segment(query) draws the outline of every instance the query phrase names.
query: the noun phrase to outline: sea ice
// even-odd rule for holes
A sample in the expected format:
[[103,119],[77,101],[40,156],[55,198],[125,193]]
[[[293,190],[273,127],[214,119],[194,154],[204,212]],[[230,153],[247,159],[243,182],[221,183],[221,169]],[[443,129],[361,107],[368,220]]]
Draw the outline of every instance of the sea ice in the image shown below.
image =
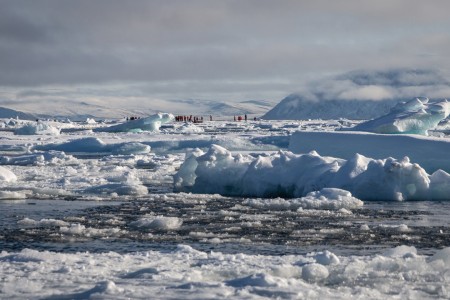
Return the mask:
[[268,210],[274,210],[272,209],[283,210],[311,209],[330,210],[339,210],[343,208],[350,209],[360,208],[363,204],[362,200],[352,197],[350,192],[334,188],[325,188],[320,191],[308,193],[305,197],[292,199],[284,199],[280,198],[270,199],[248,199],[242,203],[251,207],[264,208]]
[[136,221],[130,222],[130,226],[142,229],[159,230],[164,231],[172,230],[176,230],[180,228],[183,222],[180,218],[175,217],[153,216],[145,216]]
[[[411,163],[408,157],[398,160],[393,158],[379,159],[368,158],[357,154],[351,159],[345,160],[337,158],[320,156],[316,151],[308,154],[296,154],[280,151],[270,155],[253,157],[249,155],[234,154],[222,147],[214,145],[205,153],[199,149],[189,155],[174,177],[174,188],[178,191],[187,191],[197,193],[218,193],[223,195],[267,197],[284,197],[293,198],[307,196],[295,202],[279,203],[275,205],[295,206],[326,207],[347,208],[339,202],[322,202],[315,199],[352,199],[351,195],[364,200],[441,200],[444,195],[446,183],[450,178],[444,171],[440,171],[436,176],[430,175],[416,163]],[[330,189],[325,189],[318,193],[322,188],[336,188],[346,190],[342,191]],[[258,201],[252,201],[255,206]]]
[[0,182],[13,182],[17,181],[17,177],[13,172],[8,169],[4,167],[0,166]]
[[109,183],[101,185],[89,187],[83,190],[82,193],[89,194],[117,195],[121,196],[126,195],[143,196],[148,194],[148,190],[145,186],[140,183],[135,183],[120,182],[116,183]]
[[51,227],[56,226],[60,227],[65,226],[69,226],[70,224],[66,222],[61,220],[51,219],[42,219],[38,221],[29,218],[25,218],[23,219],[18,221],[17,223],[22,226],[29,227],[38,227],[36,226]]
[[415,134],[428,135],[428,130],[433,129],[438,125],[440,121],[446,119],[450,112],[450,103],[446,100],[439,102],[431,102],[427,99],[421,99],[417,98],[408,102],[401,102],[391,109],[390,113],[381,117],[361,123],[350,130],[389,134],[396,134],[400,133],[407,134]]
[[57,128],[42,122],[37,122],[35,123],[28,123],[23,126],[18,128],[14,130],[14,134],[19,135],[59,135],[61,131]]
[[47,152],[38,152],[30,154],[15,156],[0,156],[0,165],[9,165],[32,166],[30,165],[40,166],[50,164],[55,165],[59,165],[63,163],[69,164],[69,162],[76,163],[76,158],[70,155],[66,155],[64,152],[51,150]]
[[185,133],[186,134],[190,134],[203,133],[204,131],[204,129],[203,128],[190,123],[184,123],[184,124],[176,129],[177,132]]
[[148,117],[132,120],[119,124],[108,127],[100,127],[93,130],[95,132],[126,132],[149,131],[158,131],[162,124],[169,122],[175,119],[173,114],[167,113],[159,113]]
[[119,155],[128,154],[142,154],[149,153],[151,148],[150,146],[141,143],[135,142],[129,142],[113,144],[108,144],[104,142],[98,138],[94,137],[85,137],[87,138],[76,139],[65,143],[55,144],[37,145],[32,148],[35,150],[48,151],[53,150],[58,151],[62,151],[68,153],[104,153],[121,154]]
[[[154,298],[192,298],[275,298],[313,298],[322,299],[331,298],[348,299],[356,296],[364,299],[397,298],[409,298],[416,299],[449,297],[447,277],[449,270],[450,248],[442,249],[431,256],[419,255],[413,246],[400,246],[375,255],[338,256],[329,251],[304,255],[270,255],[235,253],[230,254],[213,251],[198,251],[187,245],[180,245],[174,250],[125,253],[108,252],[96,253],[86,251],[74,253],[59,253],[26,249],[16,252],[0,251],[0,273],[2,277],[0,288],[5,298],[87,299],[94,298],[122,299],[126,298],[145,299],[150,295]],[[109,231],[74,224],[61,227],[60,233],[74,239],[113,236],[122,233],[120,229]]]
[[311,282],[315,282],[320,281],[325,279],[329,276],[329,272],[327,268],[324,266],[320,264],[312,263],[313,264],[308,264],[302,267],[302,278],[306,281]]
[[325,156],[331,156],[346,159],[351,159],[358,153],[364,156],[376,159],[382,159],[390,157],[401,159],[406,156],[426,170],[430,174],[440,169],[450,173],[450,159],[447,157],[450,152],[450,140],[448,139],[420,136],[418,135],[390,135],[359,132],[322,132],[298,131],[292,134],[289,144],[289,150],[295,153],[307,153],[311,151],[316,151]]

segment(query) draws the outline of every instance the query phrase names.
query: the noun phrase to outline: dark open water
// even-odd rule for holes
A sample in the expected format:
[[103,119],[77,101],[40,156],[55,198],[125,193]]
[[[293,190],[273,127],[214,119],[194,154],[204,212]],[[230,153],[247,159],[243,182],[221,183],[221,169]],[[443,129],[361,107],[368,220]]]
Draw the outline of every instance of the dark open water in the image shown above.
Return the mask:
[[[419,253],[430,254],[441,248],[450,246],[450,202],[369,202],[349,215],[326,211],[267,211],[241,205],[243,198],[224,198],[216,199],[212,198],[207,201],[202,201],[200,206],[196,201],[181,201],[173,199],[145,200],[121,202],[101,201],[34,200],[0,201],[0,250],[17,251],[26,248],[64,252],[77,252],[81,251],[98,252],[113,251],[121,253],[150,250],[171,251],[179,244],[186,244],[203,251],[208,250],[226,253],[266,254],[270,255],[303,254],[316,250],[330,250],[341,255],[365,255],[379,252],[398,245],[408,245],[415,246]],[[22,226],[17,223],[25,218],[37,220],[46,219],[64,220],[68,223],[79,223],[87,228],[104,229],[120,229],[120,233],[93,236],[61,233],[59,226]],[[129,225],[149,212],[168,217],[177,217],[183,220],[183,224],[179,230],[172,231],[144,230]],[[364,230],[365,225],[369,225],[369,230]]]

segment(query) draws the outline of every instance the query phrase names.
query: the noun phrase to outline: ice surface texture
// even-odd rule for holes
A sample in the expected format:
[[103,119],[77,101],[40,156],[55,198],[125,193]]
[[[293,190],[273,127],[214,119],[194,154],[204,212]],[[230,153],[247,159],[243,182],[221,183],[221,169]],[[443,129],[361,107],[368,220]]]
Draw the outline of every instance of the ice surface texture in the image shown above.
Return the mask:
[[[214,144],[206,153],[200,150],[195,151],[187,158],[174,178],[175,189],[179,191],[188,191],[198,193],[218,193],[223,195],[267,197],[301,197],[324,188],[337,188],[346,190],[352,193],[344,197],[351,197],[351,194],[360,199],[367,200],[435,200],[448,199],[450,192],[450,175],[441,170],[430,176],[420,165],[410,162],[408,157],[398,160],[393,158],[379,159],[373,159],[357,154],[347,160],[331,157],[321,156],[316,152],[311,152],[307,154],[297,154],[281,151],[270,155],[253,157],[239,154],[234,155],[226,149]],[[328,195],[324,198],[333,198]]]
[[97,128],[93,130],[96,132],[120,132],[143,131],[155,131],[159,130],[160,126],[163,124],[174,120],[174,115],[167,113],[160,113],[147,117],[139,119],[133,120],[128,121],[124,123],[115,125],[109,127]]
[[14,134],[19,135],[59,135],[61,131],[57,128],[48,124],[40,122],[36,122],[34,123],[28,123],[23,126],[16,129],[15,128]]
[[311,151],[316,151],[324,156],[332,156],[350,160],[357,153],[369,157],[377,159],[383,159],[389,157],[393,157],[399,159],[407,156],[412,161],[419,164],[423,168],[430,174],[440,169],[450,173],[450,161],[449,157],[450,149],[450,139],[426,137],[417,135],[388,135],[358,132],[318,132],[298,131],[291,135],[289,146],[289,150],[295,153],[307,153]]
[[74,254],[58,253],[26,249],[19,252],[8,252],[4,251],[0,253],[0,272],[3,276],[0,285],[3,298],[14,299],[146,299],[150,298],[161,299],[260,299],[270,298],[291,299],[350,299],[354,297],[368,299],[396,298],[401,299],[415,299],[446,298],[450,297],[448,279],[450,256],[450,248],[442,249],[432,256],[418,255],[415,247],[401,246],[389,249],[382,254],[370,256],[338,256],[329,251],[313,252],[303,255],[270,256],[266,255],[228,254],[210,251],[206,252],[196,250],[186,245],[179,245],[175,251],[150,251],[142,253],[119,254],[114,252],[96,253],[82,252]]
[[390,113],[386,115],[360,124],[354,127],[353,130],[387,134],[395,134],[399,133],[428,135],[428,130],[433,129],[439,124],[439,122],[447,118],[450,112],[450,103],[446,100],[439,102],[431,102],[427,99],[421,99],[417,98],[408,102],[402,102],[393,107]]

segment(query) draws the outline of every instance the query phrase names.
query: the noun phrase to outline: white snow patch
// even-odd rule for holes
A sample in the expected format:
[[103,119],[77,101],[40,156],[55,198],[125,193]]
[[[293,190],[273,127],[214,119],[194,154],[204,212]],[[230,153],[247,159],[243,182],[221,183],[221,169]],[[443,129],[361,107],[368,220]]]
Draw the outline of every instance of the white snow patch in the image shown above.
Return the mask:
[[59,135],[61,131],[57,128],[45,123],[39,122],[35,122],[37,123],[28,123],[21,127],[14,130],[14,134],[19,135]]
[[13,172],[8,169],[4,167],[0,166],[0,182],[13,182],[17,181],[17,177]]

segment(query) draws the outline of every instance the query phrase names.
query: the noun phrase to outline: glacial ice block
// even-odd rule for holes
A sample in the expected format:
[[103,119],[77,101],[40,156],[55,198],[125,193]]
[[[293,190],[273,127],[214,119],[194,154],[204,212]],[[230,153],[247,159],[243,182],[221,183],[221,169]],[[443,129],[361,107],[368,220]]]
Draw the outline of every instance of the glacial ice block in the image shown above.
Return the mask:
[[351,129],[354,131],[361,131],[388,134],[396,134],[400,133],[407,134],[413,134],[428,135],[428,130],[434,129],[441,121],[447,118],[450,112],[450,103],[446,100],[439,102],[431,102],[427,99],[421,99],[417,98],[408,102],[403,102],[398,104],[392,108],[390,113],[383,116],[360,124]]

